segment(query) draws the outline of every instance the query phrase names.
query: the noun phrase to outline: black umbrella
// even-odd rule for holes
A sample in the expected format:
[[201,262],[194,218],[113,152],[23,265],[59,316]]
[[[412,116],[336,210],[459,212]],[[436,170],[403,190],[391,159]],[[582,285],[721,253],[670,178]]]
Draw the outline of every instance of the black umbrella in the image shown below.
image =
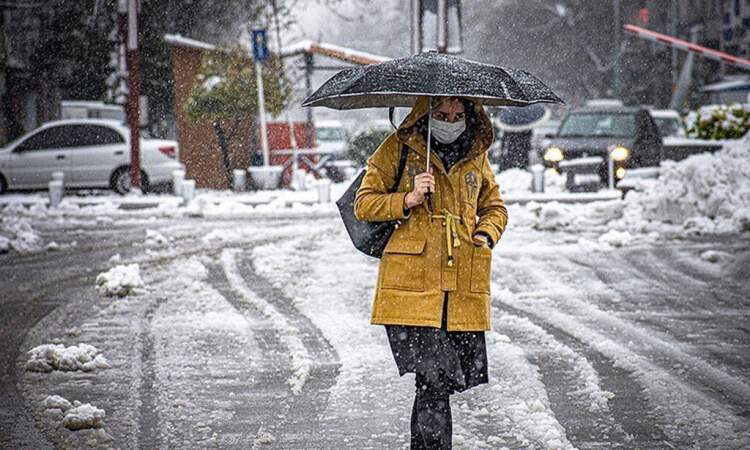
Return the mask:
[[439,53],[432,51],[376,64],[343,70],[332,77],[303,102],[302,106],[324,106],[336,109],[350,109],[380,107],[411,107],[419,96],[459,96],[475,98],[487,106],[524,106],[536,103],[564,103],[543,82],[526,71],[506,68],[472,61],[457,56]]
[[[488,106],[524,106],[540,103],[565,103],[541,81],[526,71],[501,67],[472,61],[456,56],[430,51],[407,57],[370,65],[343,70],[332,77],[303,102],[302,106],[323,106],[340,110],[377,107],[410,107],[421,96],[437,97],[459,96],[473,98]],[[427,172],[429,170],[430,153],[431,113],[432,101],[428,118]]]
[[498,125],[502,130],[510,132],[519,132],[531,130],[537,125],[547,120],[550,115],[550,111],[543,104],[536,104],[526,107],[503,107],[497,119]]

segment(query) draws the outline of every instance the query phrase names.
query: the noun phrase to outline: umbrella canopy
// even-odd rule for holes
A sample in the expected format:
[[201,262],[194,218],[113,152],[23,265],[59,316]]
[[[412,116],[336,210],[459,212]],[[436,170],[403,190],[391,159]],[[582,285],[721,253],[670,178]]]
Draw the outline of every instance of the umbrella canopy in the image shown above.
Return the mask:
[[547,120],[551,114],[548,108],[541,104],[536,104],[526,107],[506,107],[501,110],[497,120],[497,124],[502,130],[510,132],[519,132],[531,130],[537,125]]
[[526,71],[501,67],[472,61],[456,56],[431,51],[404,58],[392,60],[376,64],[343,70],[332,77],[303,102],[302,106],[323,106],[340,110],[381,107],[411,107],[419,96],[457,96],[474,98],[487,106],[525,106],[537,103],[565,103],[541,81]]

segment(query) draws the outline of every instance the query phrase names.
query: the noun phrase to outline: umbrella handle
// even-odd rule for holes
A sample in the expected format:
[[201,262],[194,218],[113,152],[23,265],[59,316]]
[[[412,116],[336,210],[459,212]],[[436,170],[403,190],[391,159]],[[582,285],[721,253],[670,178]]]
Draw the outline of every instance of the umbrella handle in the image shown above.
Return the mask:
[[[428,119],[427,142],[427,147],[426,170],[425,168],[426,174],[430,172],[431,145],[431,133],[432,111],[432,102],[433,98],[430,95],[428,102]],[[425,194],[427,202],[425,202],[425,206],[430,214],[433,209],[432,206],[432,192],[428,190],[429,191]]]
[[427,150],[426,167],[425,171],[429,174],[430,168],[431,146],[431,133],[432,111],[432,96],[430,96],[428,103],[428,119],[427,142]]

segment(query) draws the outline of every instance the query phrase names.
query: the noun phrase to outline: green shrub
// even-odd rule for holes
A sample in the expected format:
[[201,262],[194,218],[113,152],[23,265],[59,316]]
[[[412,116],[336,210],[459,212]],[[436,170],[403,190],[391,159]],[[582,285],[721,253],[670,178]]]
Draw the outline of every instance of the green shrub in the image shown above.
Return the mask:
[[375,129],[371,128],[357,134],[348,142],[347,149],[347,158],[355,162],[360,167],[365,166],[368,158],[372,155],[379,146],[392,132],[391,130]]
[[690,113],[687,118],[687,133],[689,137],[714,140],[731,139],[738,139],[744,136],[750,129],[750,111],[749,107],[738,104],[721,105],[706,107]]

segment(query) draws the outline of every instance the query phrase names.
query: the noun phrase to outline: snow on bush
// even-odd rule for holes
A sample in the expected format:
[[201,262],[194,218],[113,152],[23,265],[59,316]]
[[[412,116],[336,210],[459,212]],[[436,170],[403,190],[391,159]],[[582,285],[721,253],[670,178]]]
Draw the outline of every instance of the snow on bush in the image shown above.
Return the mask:
[[687,132],[689,137],[718,140],[729,139],[738,139],[743,137],[750,129],[750,106],[745,106],[738,104],[730,105],[712,105],[703,107],[696,111],[691,112],[687,118]]
[[139,264],[131,264],[129,265],[118,265],[109,270],[98,275],[96,279],[96,287],[99,292],[107,296],[114,296],[123,297],[128,295],[133,292],[136,288],[143,287],[143,283],[140,277]]
[[705,232],[731,232],[750,231],[750,138],[727,145],[719,152],[698,154],[678,162],[666,161],[661,164],[660,178],[641,183],[638,190],[629,192],[626,197],[624,219],[631,230],[641,228],[649,221],[680,225],[689,230]]
[[66,347],[62,344],[46,344],[35,347],[28,352],[29,358],[25,365],[25,369],[29,371],[44,372],[50,372],[54,370],[67,371],[79,371],[89,372],[99,369],[106,369],[112,367],[97,348],[88,344],[82,343],[75,346]]

